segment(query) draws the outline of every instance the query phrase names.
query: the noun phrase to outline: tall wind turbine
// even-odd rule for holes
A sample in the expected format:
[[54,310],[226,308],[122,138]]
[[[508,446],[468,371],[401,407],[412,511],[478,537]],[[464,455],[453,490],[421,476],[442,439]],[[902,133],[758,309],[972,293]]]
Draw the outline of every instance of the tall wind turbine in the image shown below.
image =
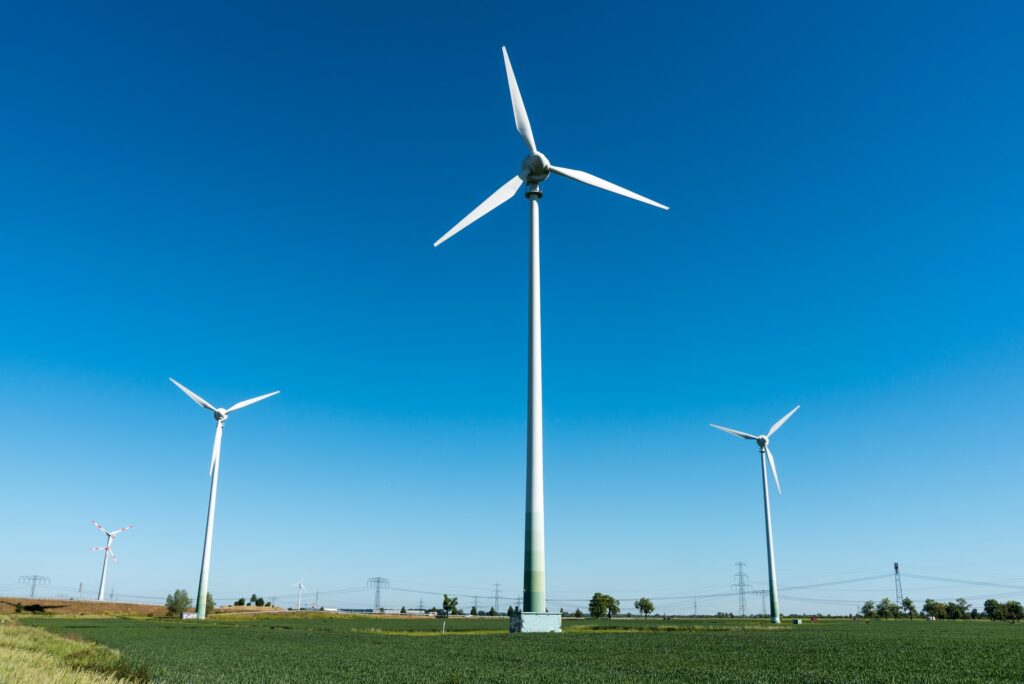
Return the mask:
[[509,87],[516,126],[528,150],[527,156],[522,160],[519,172],[434,243],[436,247],[514,196],[525,182],[530,213],[529,322],[526,510],[524,576],[524,611],[528,613],[546,613],[544,540],[541,328],[539,217],[539,200],[542,196],[541,185],[552,173],[663,209],[667,207],[624,188],[582,171],[552,165],[546,156],[538,150],[520,91],[506,49],[502,47],[506,74]]
[[774,424],[766,434],[754,435],[713,424],[712,427],[745,439],[754,440],[758,445],[761,456],[761,463],[766,533],[769,574],[769,588],[771,612],[771,621],[776,624],[781,623],[781,619],[778,596],[771,515],[767,474],[767,467],[770,467],[780,495],[781,489],[773,456],[768,446],[771,436],[801,407],[798,405]]
[[232,412],[278,394],[276,391],[236,403],[227,409],[216,408],[204,399],[170,377],[171,382],[184,392],[198,405],[212,412],[217,424],[214,439],[210,469],[211,486],[207,521],[202,559],[200,580],[196,606],[199,619],[206,619],[206,599],[213,530],[222,433],[225,421]]
[[100,550],[104,551],[103,563],[101,577],[100,585],[97,598],[98,601],[103,601],[105,592],[108,567],[108,558],[113,558],[114,562],[117,562],[117,558],[113,553],[111,547],[113,542],[117,535],[133,527],[132,525],[118,529],[112,532],[105,529],[94,519],[91,523],[106,535],[106,542],[104,546],[100,547],[92,547],[91,550],[96,551]]
[[304,584],[304,577],[299,583],[291,585],[298,588],[298,594],[297,601],[296,610],[301,610],[301,596],[304,589],[305,589]]

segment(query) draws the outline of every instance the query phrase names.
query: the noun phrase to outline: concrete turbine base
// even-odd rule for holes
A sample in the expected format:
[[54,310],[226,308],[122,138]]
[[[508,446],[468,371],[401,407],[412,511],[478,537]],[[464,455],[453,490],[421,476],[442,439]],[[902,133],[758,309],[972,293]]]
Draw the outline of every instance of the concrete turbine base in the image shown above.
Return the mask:
[[510,633],[561,633],[561,613],[520,612],[513,615],[510,619]]

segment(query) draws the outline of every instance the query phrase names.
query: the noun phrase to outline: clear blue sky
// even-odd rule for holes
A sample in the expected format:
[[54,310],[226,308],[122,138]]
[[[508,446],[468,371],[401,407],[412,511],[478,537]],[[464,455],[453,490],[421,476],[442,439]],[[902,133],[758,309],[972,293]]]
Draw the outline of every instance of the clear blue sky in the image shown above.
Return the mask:
[[[737,561],[745,561],[755,588],[766,584],[759,467],[753,446],[708,428],[709,421],[759,433],[798,402],[804,406],[773,441],[784,495],[774,497],[779,579],[783,588],[885,574],[896,559],[909,574],[1024,586],[1019,540],[1024,319],[1021,272],[1024,154],[1019,3],[809,3],[695,5],[554,4],[525,15],[518,6],[285,3],[275,6],[9,5],[0,11],[0,316],[0,446],[6,527],[0,589],[15,592],[20,574],[48,574],[56,588],[98,585],[100,535],[88,522],[138,527],[118,539],[110,584],[121,595],[157,596],[197,586],[214,422],[166,380],[172,375],[220,406],[277,388],[281,395],[234,415],[226,427],[210,590],[220,599],[258,592],[285,601],[298,579],[325,590],[361,587],[369,575],[389,576],[395,588],[486,595],[495,581],[516,596],[522,578],[528,229],[526,202],[517,198],[438,249],[431,243],[516,171],[524,150],[515,131],[499,47],[508,45],[540,148],[557,164],[588,170],[672,206],[666,213],[559,178],[549,180],[542,204],[548,591],[555,609],[600,590],[621,597],[727,593]],[[783,610],[849,610],[851,602],[893,594],[891,578],[783,592]],[[913,598],[1022,597],[1022,590],[908,578],[903,587]],[[370,591],[324,597],[327,604],[370,605]],[[420,593],[391,591],[385,603],[415,605]],[[734,598],[708,599],[700,611],[735,609]],[[659,610],[692,610],[692,600],[660,601]]]

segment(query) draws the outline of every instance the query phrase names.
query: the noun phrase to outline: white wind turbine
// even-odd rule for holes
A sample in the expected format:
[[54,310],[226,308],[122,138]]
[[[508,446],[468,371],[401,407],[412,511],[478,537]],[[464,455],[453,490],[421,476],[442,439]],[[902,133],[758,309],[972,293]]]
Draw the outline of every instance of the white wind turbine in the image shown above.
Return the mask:
[[96,551],[102,550],[104,553],[100,585],[97,598],[98,601],[103,601],[105,592],[108,567],[108,558],[112,558],[114,562],[118,562],[111,548],[113,542],[117,535],[133,527],[132,525],[118,529],[112,532],[105,529],[94,519],[91,523],[106,535],[106,542],[104,546],[98,547],[92,547],[91,550]]
[[296,610],[301,610],[301,598],[303,590],[305,589],[304,584],[304,578],[297,583],[290,585],[298,588],[298,592]]
[[771,621],[776,624],[781,623],[781,617],[779,605],[774,550],[767,472],[767,467],[770,466],[778,490],[781,495],[781,489],[773,456],[768,446],[770,438],[801,406],[798,405],[774,424],[766,434],[756,436],[743,432],[712,424],[712,427],[745,439],[754,440],[758,445],[761,456],[765,520],[769,575],[769,589],[771,612]]
[[524,564],[524,611],[528,613],[546,613],[544,542],[543,449],[541,335],[539,232],[539,200],[542,195],[540,185],[553,173],[663,209],[667,207],[619,186],[582,171],[551,165],[547,157],[538,150],[524,104],[506,49],[502,49],[516,126],[530,153],[521,161],[520,171],[434,243],[436,247],[514,196],[523,183],[527,186],[525,195],[530,204],[530,255],[527,448],[526,526]]
[[184,392],[198,405],[211,411],[217,423],[210,466],[211,488],[201,568],[201,573],[196,606],[199,619],[206,619],[206,599],[213,530],[222,434],[224,424],[230,413],[280,393],[276,391],[236,403],[227,409],[216,408],[204,399],[170,377],[171,382]]

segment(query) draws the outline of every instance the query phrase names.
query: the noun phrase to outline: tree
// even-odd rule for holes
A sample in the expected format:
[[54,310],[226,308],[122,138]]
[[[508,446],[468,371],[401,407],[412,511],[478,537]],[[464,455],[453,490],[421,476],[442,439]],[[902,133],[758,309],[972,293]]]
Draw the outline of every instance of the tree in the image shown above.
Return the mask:
[[191,607],[191,601],[186,590],[182,589],[178,589],[174,593],[167,596],[165,606],[169,615],[176,615],[179,617]]
[[497,610],[493,607],[492,607],[488,610],[487,614],[488,616],[492,616],[493,617],[498,615]]
[[210,593],[206,593],[206,614],[212,614],[214,610],[215,606],[214,599]]
[[654,611],[655,608],[653,603],[650,599],[642,597],[634,602],[634,606],[645,618]]
[[619,602],[611,596],[603,594],[599,592],[595,592],[588,606],[591,615],[596,618],[606,615],[610,618],[620,612]]
[[932,599],[926,599],[923,605],[922,613],[929,616],[938,619],[944,619],[946,616],[947,610],[946,612],[947,605]]
[[257,597],[255,593],[253,593],[250,598],[249,603],[248,605],[252,606],[253,605],[257,605]]
[[916,613],[916,608],[913,601],[909,597],[905,597],[902,602],[902,607],[905,613],[912,619]]
[[508,607],[507,614],[510,618],[511,617],[516,613],[511,605]]
[[578,607],[574,613],[574,617],[577,618],[582,618],[583,614],[582,612]]
[[476,606],[473,606],[470,611],[470,615],[475,616],[479,613],[478,612]]
[[862,615],[866,618],[870,618],[874,616],[875,612],[875,602],[870,600],[866,601],[861,610]]
[[259,607],[263,607],[265,604],[265,600],[261,597],[259,597],[254,599],[254,604]]
[[244,598],[240,598],[233,604],[236,606],[244,606],[246,602]]
[[1020,602],[1011,599],[1004,604],[1004,611],[1007,619],[1011,619],[1014,623],[1019,622],[1024,618],[1024,608]]
[[407,614],[407,612],[405,606],[402,606],[400,610],[400,614]]
[[457,614],[458,597],[449,597],[446,593],[443,599],[443,603],[442,607],[449,615],[453,615]]
[[898,617],[898,608],[896,604],[888,598],[886,597],[879,602],[877,609],[877,614],[879,618],[894,618]]
[[971,611],[971,605],[963,598],[958,598],[955,603],[957,607],[957,610],[961,619],[966,619],[969,615]]

